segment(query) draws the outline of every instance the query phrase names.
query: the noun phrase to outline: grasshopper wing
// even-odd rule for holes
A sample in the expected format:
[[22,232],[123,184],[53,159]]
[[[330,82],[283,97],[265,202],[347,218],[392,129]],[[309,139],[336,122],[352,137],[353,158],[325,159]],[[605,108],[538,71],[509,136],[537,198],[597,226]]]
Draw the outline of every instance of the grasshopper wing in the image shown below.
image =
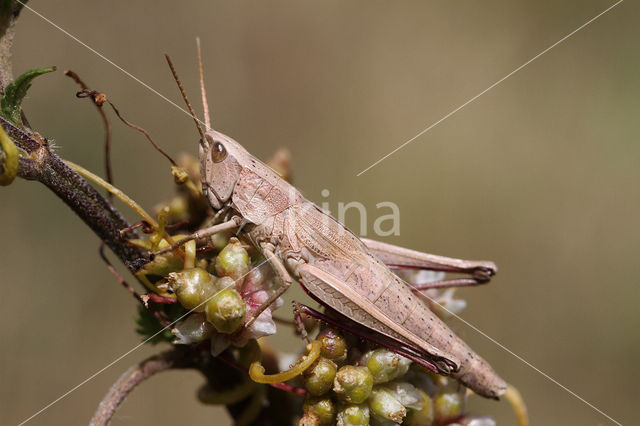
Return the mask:
[[355,290],[352,286],[325,270],[314,265],[304,264],[299,267],[298,274],[300,280],[307,290],[324,303],[354,321],[368,328],[373,329],[381,334],[397,338],[405,342],[411,347],[428,357],[442,374],[449,374],[454,371],[458,370],[460,363],[454,356],[437,348],[392,319],[378,306]]

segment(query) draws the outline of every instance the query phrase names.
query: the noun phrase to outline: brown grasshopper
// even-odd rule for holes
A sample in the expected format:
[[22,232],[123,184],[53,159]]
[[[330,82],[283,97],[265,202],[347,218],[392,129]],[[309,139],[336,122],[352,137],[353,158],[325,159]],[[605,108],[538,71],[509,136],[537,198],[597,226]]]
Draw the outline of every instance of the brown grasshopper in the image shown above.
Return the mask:
[[190,239],[206,237],[221,231],[235,228],[262,253],[281,281],[279,289],[247,319],[245,325],[249,325],[297,280],[315,300],[368,329],[392,339],[433,366],[439,373],[452,376],[482,396],[496,398],[504,394],[507,386],[486,361],[477,355],[434,314],[417,292],[390,270],[386,264],[400,267],[437,270],[471,274],[472,278],[452,280],[454,285],[467,285],[487,282],[496,271],[494,263],[460,260],[427,254],[357,237],[340,222],[308,200],[294,187],[257,159],[232,138],[210,129],[205,92],[202,86],[207,132],[203,131],[169,60],[174,75],[200,133],[199,150],[202,190],[212,207],[225,221],[210,228],[202,230],[164,250],[173,249]]

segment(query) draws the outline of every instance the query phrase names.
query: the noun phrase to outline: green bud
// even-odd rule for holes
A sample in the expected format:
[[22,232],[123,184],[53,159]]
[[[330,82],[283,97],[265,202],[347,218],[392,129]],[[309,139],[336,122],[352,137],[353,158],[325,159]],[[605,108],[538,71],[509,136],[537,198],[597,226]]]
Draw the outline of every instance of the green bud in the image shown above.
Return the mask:
[[219,291],[206,303],[205,313],[208,321],[212,323],[219,332],[229,334],[237,330],[242,324],[244,320],[246,312],[246,305],[240,294],[236,290],[231,288],[227,288]]
[[206,306],[202,303],[213,293],[215,285],[215,278],[202,268],[194,268],[179,272],[169,273],[168,278],[169,286],[176,294],[178,300],[182,306],[189,310],[194,310],[198,312],[203,312]]
[[388,390],[383,387],[378,386],[374,389],[373,389],[369,398],[369,406],[373,415],[379,418],[391,420],[397,423],[401,423],[406,415],[406,409]]
[[210,237],[210,240],[215,250],[218,252],[222,251],[227,245],[229,243],[230,235],[233,235],[229,232],[219,232]]
[[228,277],[220,277],[222,278],[217,278],[215,281],[215,291],[220,291],[226,289],[233,289],[236,287],[235,282],[232,278]]
[[463,393],[451,391],[441,391],[434,396],[434,407],[435,419],[439,423],[450,421],[458,417],[462,412],[464,405],[464,398]]
[[[303,405],[303,409],[306,418],[309,415],[316,418],[320,425],[329,425],[333,424],[336,413],[336,407],[332,399],[327,397],[307,397]],[[309,422],[306,424],[313,424]]]
[[231,238],[226,246],[217,256],[215,266],[216,273],[221,277],[226,276],[230,277],[235,280],[238,280],[247,274],[249,270],[250,260],[247,252],[237,238]]
[[168,204],[169,210],[167,217],[168,223],[177,223],[189,219],[189,205],[186,197],[181,195],[177,195],[170,200]]
[[336,376],[337,368],[336,364],[326,358],[320,357],[316,363],[304,373],[304,386],[311,395],[318,396],[323,394],[331,390],[335,376]]
[[364,402],[368,397],[373,386],[373,378],[369,370],[365,367],[359,367],[348,365],[342,367],[336,374],[334,381],[334,391],[340,400],[346,403],[351,403],[358,404]]
[[316,339],[320,341],[322,346],[321,351],[321,356],[337,362],[341,362],[345,360],[347,355],[347,345],[343,336],[333,329],[329,328],[324,328],[318,335]]
[[367,367],[371,372],[373,376],[375,385],[393,380],[406,374],[412,361],[387,349],[381,348],[366,353],[361,360],[360,364]]
[[403,424],[409,426],[431,426],[434,422],[435,415],[434,412],[434,402],[424,391],[417,389],[423,399],[423,403],[421,409],[414,409],[408,410],[408,414]]
[[370,414],[368,405],[363,404],[355,405],[357,404],[352,404],[344,407],[338,412],[337,417],[337,426],[356,426],[369,425],[370,419]]

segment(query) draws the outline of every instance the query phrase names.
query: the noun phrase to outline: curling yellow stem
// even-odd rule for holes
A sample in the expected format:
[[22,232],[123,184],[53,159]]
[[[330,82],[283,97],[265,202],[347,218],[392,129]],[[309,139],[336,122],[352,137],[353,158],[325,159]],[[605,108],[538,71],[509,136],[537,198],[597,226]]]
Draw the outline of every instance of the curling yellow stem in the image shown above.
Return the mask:
[[184,249],[185,247],[185,252],[184,269],[191,269],[195,267],[196,255],[196,240],[191,240],[185,244]]
[[0,125],[0,144],[5,155],[4,163],[2,165],[2,174],[0,174],[0,185],[5,186],[11,184],[17,175],[18,169],[18,160],[19,156],[17,148],[14,143],[9,137],[3,128]]
[[518,426],[528,426],[529,424],[527,410],[526,406],[522,397],[520,393],[516,388],[509,384],[506,392],[504,395],[505,399],[509,402],[513,409],[516,415],[518,422]]
[[152,227],[157,230],[158,226],[157,222],[139,205],[122,191],[98,176],[79,165],[65,159],[66,164],[75,171],[85,177],[91,180],[111,193],[127,205]]
[[197,198],[201,196],[201,193],[194,183],[189,177],[188,173],[182,168],[177,166],[172,166],[171,169],[172,174],[176,183],[177,184],[184,185],[191,191],[192,195]]
[[293,366],[288,370],[283,372],[270,375],[265,375],[264,372],[265,372],[264,368],[259,361],[253,362],[249,369],[249,374],[252,380],[258,383],[263,383],[268,384],[284,382],[292,379],[299,375],[311,366],[320,356],[321,345],[319,341],[313,340],[307,347],[308,354],[299,358]]

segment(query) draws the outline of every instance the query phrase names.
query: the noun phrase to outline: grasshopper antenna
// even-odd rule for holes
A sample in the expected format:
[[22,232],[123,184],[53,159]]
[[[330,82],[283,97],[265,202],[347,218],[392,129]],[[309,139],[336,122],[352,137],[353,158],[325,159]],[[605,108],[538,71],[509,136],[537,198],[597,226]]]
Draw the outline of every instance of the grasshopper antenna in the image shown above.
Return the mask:
[[170,68],[173,76],[178,86],[184,100],[195,123],[201,138],[200,143],[203,149],[207,150],[209,146],[204,134],[203,130],[192,106],[186,95],[186,93],[178,76],[174,66],[168,54],[165,53],[165,57]]
[[205,121],[205,126],[206,130],[211,130],[211,122],[206,92],[204,81],[204,75],[202,55],[201,48],[200,38],[198,36],[196,39],[197,49],[198,69],[199,73],[202,102]]

